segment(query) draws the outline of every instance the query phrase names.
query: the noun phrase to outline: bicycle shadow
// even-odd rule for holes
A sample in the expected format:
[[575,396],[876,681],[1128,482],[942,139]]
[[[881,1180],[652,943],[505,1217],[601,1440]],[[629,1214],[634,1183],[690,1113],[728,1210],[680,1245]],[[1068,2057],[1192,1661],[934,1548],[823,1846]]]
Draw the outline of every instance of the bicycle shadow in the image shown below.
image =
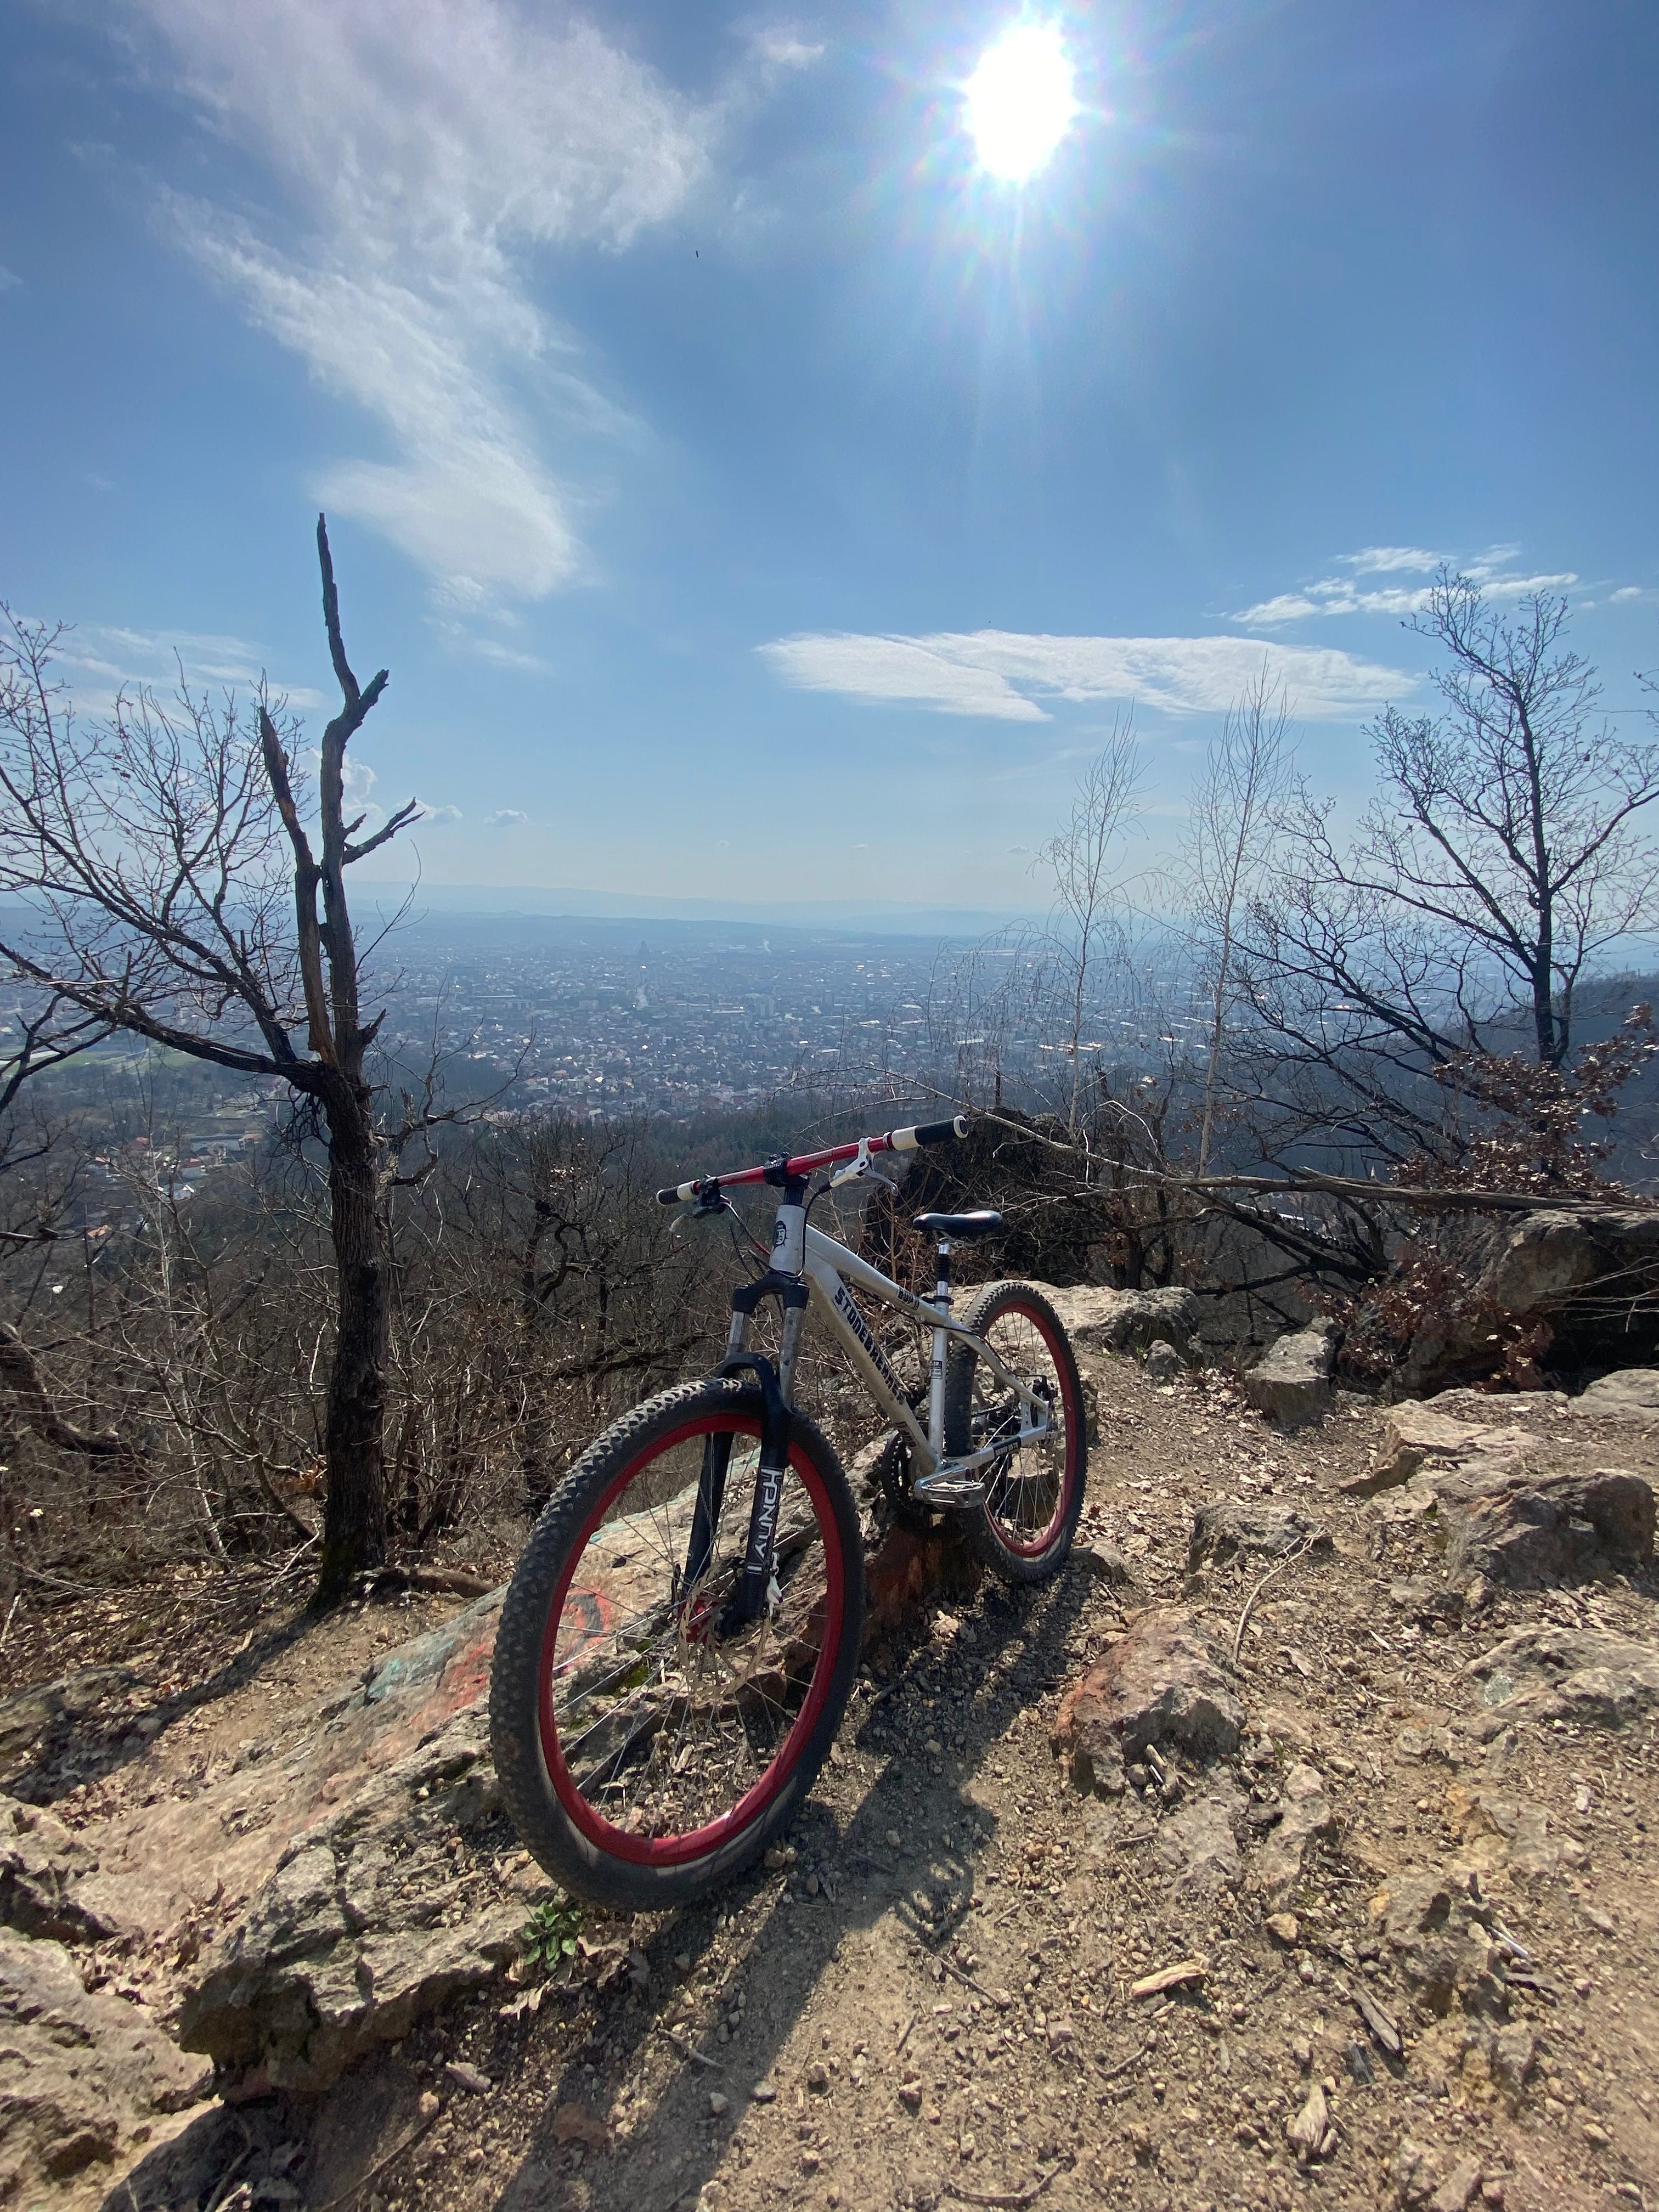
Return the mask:
[[[977,1864],[998,1837],[997,1819],[968,1796],[988,1756],[1040,1695],[1079,1669],[1065,1648],[1085,1613],[1103,1596],[1082,1562],[1075,1562],[1050,1586],[1029,1592],[988,1583],[972,1606],[971,1632],[945,1650],[925,1630],[890,1682],[878,1691],[863,1681],[842,1733],[884,1764],[844,1820],[816,1789],[793,1827],[793,1876],[752,1871],[719,1898],[669,1917],[647,1943],[650,1997],[613,2015],[598,2041],[569,2054],[513,2174],[494,2200],[500,2212],[529,2212],[579,2201],[591,2212],[662,2212],[692,2204],[727,2160],[738,2131],[753,2127],[750,2087],[769,2083],[793,2120],[803,2159],[835,2122],[837,2094],[853,2083],[826,2063],[822,2090],[775,2079],[777,2067],[832,1966],[890,1917],[933,1995],[935,1964],[986,1892]],[[612,2083],[627,2075],[678,2003],[671,1960],[689,1960],[689,1985],[723,1947],[739,1954],[720,1984],[720,2015],[738,2024],[729,2044],[708,2043],[704,2065],[690,2057],[614,2152],[579,2157],[552,2134],[558,2107],[599,2096],[597,2058]],[[892,2053],[870,2051],[872,2079]],[[871,2202],[861,2176],[848,2201]],[[502,2033],[503,2067],[516,2055]],[[711,2109],[711,2094],[728,2100],[725,2112]],[[870,2041],[882,2033],[872,2012]]]

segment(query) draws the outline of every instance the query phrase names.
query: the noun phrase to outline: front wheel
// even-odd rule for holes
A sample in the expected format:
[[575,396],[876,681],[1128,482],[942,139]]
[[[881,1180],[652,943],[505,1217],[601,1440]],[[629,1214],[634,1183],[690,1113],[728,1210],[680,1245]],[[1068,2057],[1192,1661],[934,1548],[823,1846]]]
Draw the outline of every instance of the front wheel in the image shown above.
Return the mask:
[[[964,1324],[1000,1364],[1001,1376],[974,1343],[953,1336],[948,1355],[945,1408],[945,1443],[951,1457],[961,1456],[1008,1438],[1008,1449],[988,1462],[986,1497],[980,1509],[964,1516],[974,1547],[996,1573],[1012,1583],[1032,1583],[1046,1580],[1061,1568],[1071,1549],[1083,1502],[1088,1445],[1080,1380],[1066,1332],[1048,1301],[1028,1285],[1001,1282],[981,1290],[963,1316]],[[1016,1441],[1030,1423],[1019,1390],[1011,1386],[1010,1376],[1048,1409],[1047,1433],[1028,1443]]]
[[810,1419],[793,1414],[789,1459],[776,1516],[774,1576],[761,1607],[748,1619],[738,1593],[759,1466],[763,1401],[753,1384],[720,1378],[664,1391],[613,1425],[578,1460],[538,1522],[512,1578],[498,1626],[489,1699],[493,1750],[505,1801],[526,1845],[568,1891],[629,1911],[665,1910],[704,1895],[757,1856],[796,1812],[827,1754],[849,1696],[861,1638],[865,1591],[857,1510],[834,1449]]

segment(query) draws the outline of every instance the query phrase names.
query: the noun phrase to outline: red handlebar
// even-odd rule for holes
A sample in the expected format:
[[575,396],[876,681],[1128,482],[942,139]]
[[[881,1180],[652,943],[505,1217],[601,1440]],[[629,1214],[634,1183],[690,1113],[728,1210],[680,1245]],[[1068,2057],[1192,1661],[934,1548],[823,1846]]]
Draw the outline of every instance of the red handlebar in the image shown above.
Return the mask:
[[720,1188],[769,1182],[779,1182],[805,1177],[818,1169],[857,1157],[862,1146],[872,1155],[886,1152],[903,1152],[947,1141],[966,1138],[969,1117],[960,1114],[943,1121],[896,1129],[813,1153],[796,1156],[763,1165],[690,1181],[678,1186],[658,1189],[657,1201],[665,1206],[694,1200]]

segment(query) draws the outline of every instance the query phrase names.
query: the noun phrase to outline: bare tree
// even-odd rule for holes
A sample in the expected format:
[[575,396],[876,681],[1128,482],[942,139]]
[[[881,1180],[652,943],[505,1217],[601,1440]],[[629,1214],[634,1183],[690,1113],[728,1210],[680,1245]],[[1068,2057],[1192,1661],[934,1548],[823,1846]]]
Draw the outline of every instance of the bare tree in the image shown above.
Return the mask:
[[325,632],[343,704],[323,733],[316,788],[319,843],[313,848],[296,764],[298,728],[262,696],[251,729],[234,697],[216,706],[182,688],[171,707],[143,690],[120,698],[108,720],[81,726],[50,671],[56,632],[12,617],[0,653],[0,883],[27,901],[34,921],[0,950],[15,972],[92,1020],[232,1070],[281,1078],[318,1113],[326,1134],[334,1277],[334,1326],[325,1443],[326,1490],[318,1598],[337,1599],[355,1571],[383,1558],[387,1528],[383,1442],[389,1320],[386,1209],[404,1146],[429,1111],[398,1131],[385,1127],[366,1061],[383,1017],[362,1018],[358,951],[346,894],[346,870],[397,836],[419,812],[412,800],[365,836],[363,816],[346,818],[345,750],[384,691],[386,670],[360,686],[346,656],[325,519],[317,528]]
[[1131,716],[1125,715],[1115,722],[1108,741],[1079,777],[1066,823],[1042,848],[1040,857],[1051,873],[1055,901],[1055,948],[1062,967],[1066,1037],[1072,1070],[1066,1127],[1074,1136],[1081,1127],[1085,1103],[1082,1054],[1091,975],[1122,919],[1122,897],[1116,872],[1124,832],[1135,817],[1140,776]]
[[1193,796],[1188,827],[1176,871],[1176,893],[1197,936],[1206,996],[1207,1021],[1197,1173],[1206,1173],[1213,1133],[1218,1079],[1227,1032],[1244,988],[1239,971],[1238,939],[1250,899],[1260,887],[1289,793],[1291,769],[1289,703],[1282,685],[1275,688],[1265,667],[1227,714],[1221,735],[1210,748]]
[[1599,688],[1585,660],[1565,645],[1566,603],[1547,594],[1523,600],[1512,616],[1490,608],[1470,580],[1442,570],[1413,628],[1443,646],[1449,662],[1435,678],[1448,712],[1413,720],[1391,708],[1371,732],[1383,786],[1349,843],[1336,837],[1333,804],[1301,790],[1291,809],[1272,891],[1253,905],[1240,961],[1255,1009],[1236,1059],[1270,1154],[1309,1138],[1360,1161],[1449,1157],[1444,1073],[1475,1055],[1507,1056],[1522,1038],[1539,1066],[1562,1070],[1572,1047],[1575,994],[1607,951],[1659,913],[1659,852],[1642,831],[1643,813],[1659,796],[1659,746],[1624,740],[1595,713]]

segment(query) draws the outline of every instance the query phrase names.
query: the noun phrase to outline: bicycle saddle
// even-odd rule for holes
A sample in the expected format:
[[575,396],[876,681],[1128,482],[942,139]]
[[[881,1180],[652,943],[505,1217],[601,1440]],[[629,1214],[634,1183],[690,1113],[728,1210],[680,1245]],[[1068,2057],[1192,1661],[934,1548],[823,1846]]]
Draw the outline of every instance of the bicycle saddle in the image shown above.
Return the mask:
[[913,1225],[918,1230],[959,1241],[990,1237],[1002,1229],[1002,1216],[989,1209],[964,1213],[926,1212],[914,1218]]

